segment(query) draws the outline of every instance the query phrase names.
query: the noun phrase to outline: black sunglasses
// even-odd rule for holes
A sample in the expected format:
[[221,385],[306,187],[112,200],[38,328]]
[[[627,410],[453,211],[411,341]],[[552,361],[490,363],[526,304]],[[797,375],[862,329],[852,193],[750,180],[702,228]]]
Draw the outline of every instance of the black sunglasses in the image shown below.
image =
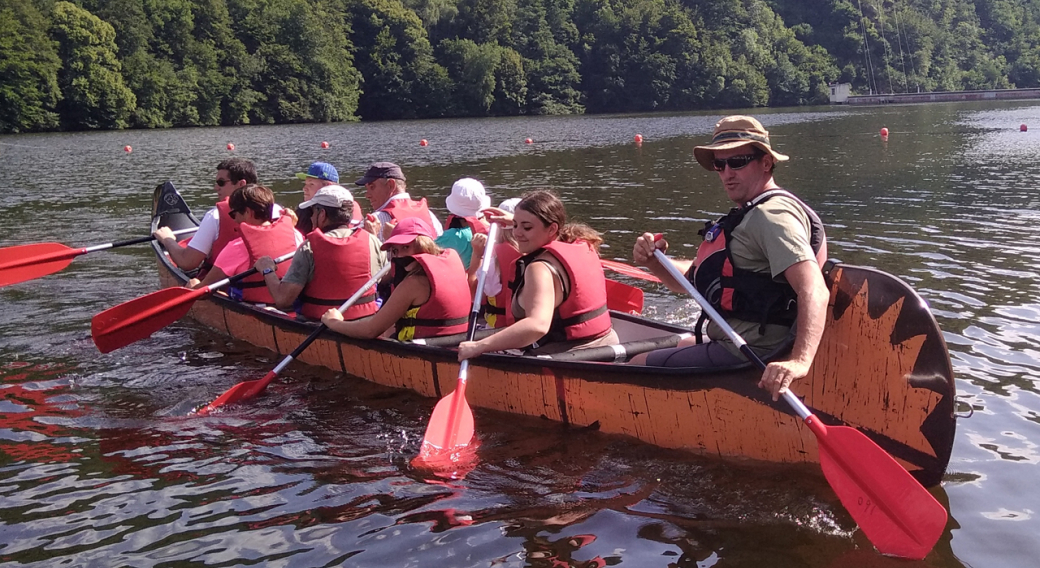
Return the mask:
[[744,155],[733,156],[725,159],[712,159],[712,165],[713,169],[718,172],[722,172],[727,165],[733,170],[739,170],[743,168],[760,157],[760,154],[748,154]]
[[221,186],[222,187],[227,184],[232,183],[234,183],[229,179],[217,178],[215,182],[217,186]]
[[236,215],[243,214],[245,210],[231,210],[227,213],[232,220],[236,220]]

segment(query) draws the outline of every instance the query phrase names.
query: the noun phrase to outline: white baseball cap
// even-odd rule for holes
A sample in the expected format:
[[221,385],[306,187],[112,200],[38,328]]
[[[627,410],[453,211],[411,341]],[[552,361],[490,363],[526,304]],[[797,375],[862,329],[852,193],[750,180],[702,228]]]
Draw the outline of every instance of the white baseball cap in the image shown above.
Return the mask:
[[314,205],[320,205],[335,208],[343,208],[345,205],[354,201],[352,194],[345,188],[339,185],[329,185],[321,188],[316,192],[313,198],[300,204],[301,209],[310,207]]

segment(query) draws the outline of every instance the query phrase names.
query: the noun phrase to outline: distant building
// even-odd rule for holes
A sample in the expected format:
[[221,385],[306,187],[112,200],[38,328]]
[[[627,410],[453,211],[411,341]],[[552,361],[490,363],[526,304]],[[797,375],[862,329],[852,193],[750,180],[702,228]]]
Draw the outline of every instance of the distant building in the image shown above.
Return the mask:
[[830,92],[829,99],[832,104],[844,104],[850,95],[851,89],[851,83],[829,83]]

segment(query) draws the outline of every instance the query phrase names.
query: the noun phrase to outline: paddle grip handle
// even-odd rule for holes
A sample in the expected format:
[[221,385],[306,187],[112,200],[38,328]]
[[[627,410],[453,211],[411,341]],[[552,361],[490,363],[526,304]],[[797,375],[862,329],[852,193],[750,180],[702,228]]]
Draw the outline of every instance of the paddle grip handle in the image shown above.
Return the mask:
[[[473,341],[476,331],[476,323],[479,317],[484,286],[489,269],[499,226],[493,222],[489,228],[488,241],[481,259],[481,263],[477,275],[477,285],[467,326],[466,341]],[[465,359],[460,363],[459,378],[459,388],[463,388],[467,379],[469,360]]]

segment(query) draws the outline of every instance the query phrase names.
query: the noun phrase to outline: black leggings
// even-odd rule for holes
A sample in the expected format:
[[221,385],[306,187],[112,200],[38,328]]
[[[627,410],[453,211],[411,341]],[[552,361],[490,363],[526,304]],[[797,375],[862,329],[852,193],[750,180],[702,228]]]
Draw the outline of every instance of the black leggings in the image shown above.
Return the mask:
[[710,341],[706,343],[682,347],[662,349],[651,352],[646,359],[646,366],[677,367],[696,367],[700,368],[723,367],[728,367],[739,364],[744,363],[745,359],[741,356],[735,355],[720,342]]

